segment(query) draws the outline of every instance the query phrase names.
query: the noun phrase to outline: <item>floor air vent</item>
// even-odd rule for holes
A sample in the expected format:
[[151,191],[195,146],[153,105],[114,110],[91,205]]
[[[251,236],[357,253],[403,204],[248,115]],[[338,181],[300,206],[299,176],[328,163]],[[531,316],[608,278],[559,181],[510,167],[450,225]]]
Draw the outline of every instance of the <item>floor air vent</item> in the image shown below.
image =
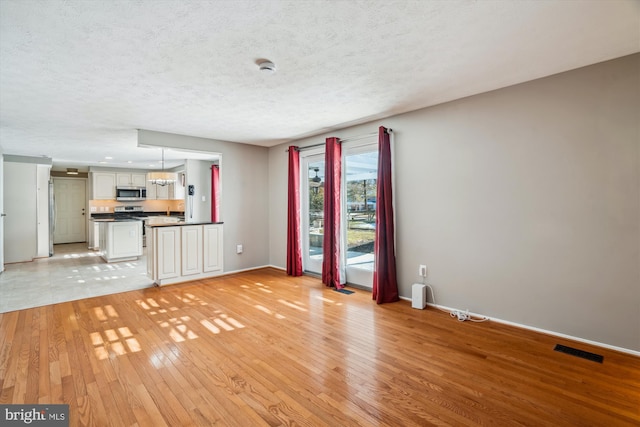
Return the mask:
[[554,350],[560,352],[564,353],[589,360],[600,363],[602,363],[604,356],[577,349],[558,344],[556,344]]

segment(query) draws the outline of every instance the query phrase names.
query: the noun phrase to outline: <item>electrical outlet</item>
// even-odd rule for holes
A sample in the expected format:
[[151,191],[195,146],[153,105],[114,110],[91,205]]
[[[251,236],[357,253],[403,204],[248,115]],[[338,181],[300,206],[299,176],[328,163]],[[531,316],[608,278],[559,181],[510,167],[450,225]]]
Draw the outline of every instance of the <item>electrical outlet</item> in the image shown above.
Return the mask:
[[428,276],[427,275],[427,269],[426,265],[419,265],[419,276],[424,277]]

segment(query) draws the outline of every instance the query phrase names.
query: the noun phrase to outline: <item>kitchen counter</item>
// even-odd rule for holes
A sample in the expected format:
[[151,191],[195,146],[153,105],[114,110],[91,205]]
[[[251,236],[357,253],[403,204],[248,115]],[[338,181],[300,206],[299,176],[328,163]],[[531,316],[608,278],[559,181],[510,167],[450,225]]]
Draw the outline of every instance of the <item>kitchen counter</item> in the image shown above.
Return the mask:
[[136,221],[142,221],[145,219],[143,218],[92,218],[89,220],[96,222],[117,222]]
[[155,227],[178,226],[203,225],[208,225],[215,224],[213,225],[223,224],[223,222],[212,222],[208,221],[204,222],[190,222],[182,220],[174,220],[170,219],[171,217],[164,218],[156,217],[151,217],[144,220],[147,227]]
[[102,220],[94,221],[95,224],[99,226],[98,235],[100,256],[107,262],[115,262],[133,260],[137,260],[143,253],[143,229],[141,220],[129,219],[114,219],[108,220]]
[[147,225],[147,274],[157,285],[162,286],[182,282],[203,279],[223,274],[223,225],[219,222],[182,222],[159,222],[153,225]]

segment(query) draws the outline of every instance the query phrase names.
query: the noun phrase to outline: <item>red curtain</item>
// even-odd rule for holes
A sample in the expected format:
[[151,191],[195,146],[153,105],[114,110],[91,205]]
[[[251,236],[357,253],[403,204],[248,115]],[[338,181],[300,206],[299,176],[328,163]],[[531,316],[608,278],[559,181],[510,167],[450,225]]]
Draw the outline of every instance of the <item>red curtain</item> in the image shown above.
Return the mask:
[[325,176],[324,199],[324,224],[323,247],[322,282],[328,286],[340,289],[344,288],[340,274],[340,227],[341,219],[340,215],[341,197],[341,146],[338,138],[333,137],[326,139],[325,152]]
[[394,219],[393,210],[391,156],[390,138],[387,128],[379,127],[378,157],[377,195],[376,202],[376,223],[374,247],[373,299],[379,304],[398,301],[399,295],[396,274],[396,265],[394,243]]
[[211,222],[220,222],[220,208],[219,202],[220,198],[219,177],[219,165],[212,165],[211,170]]
[[298,147],[294,146],[289,146],[288,193],[287,236],[287,251],[286,270],[288,275],[295,276],[300,276],[303,274],[302,267],[302,255],[300,229],[301,216],[300,211],[300,159]]

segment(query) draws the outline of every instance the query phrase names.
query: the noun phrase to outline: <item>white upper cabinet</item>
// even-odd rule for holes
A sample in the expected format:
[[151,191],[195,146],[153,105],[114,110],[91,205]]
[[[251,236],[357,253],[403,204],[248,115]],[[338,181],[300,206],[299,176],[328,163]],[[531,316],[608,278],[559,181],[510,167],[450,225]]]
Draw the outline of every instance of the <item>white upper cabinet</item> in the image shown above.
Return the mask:
[[176,200],[184,200],[185,198],[185,187],[183,183],[184,176],[184,172],[180,172],[179,174],[178,172],[178,179],[172,187],[171,189],[172,191],[170,195],[171,199]]
[[156,185],[156,199],[163,200],[168,200],[169,198],[169,191],[172,184],[168,184],[170,185],[163,185],[165,186],[160,185]]
[[117,173],[116,176],[117,186],[131,186],[142,187],[146,186],[146,174],[142,173]]
[[115,193],[116,181],[116,174],[111,172],[92,172],[92,178],[93,200],[114,200],[116,195]]

